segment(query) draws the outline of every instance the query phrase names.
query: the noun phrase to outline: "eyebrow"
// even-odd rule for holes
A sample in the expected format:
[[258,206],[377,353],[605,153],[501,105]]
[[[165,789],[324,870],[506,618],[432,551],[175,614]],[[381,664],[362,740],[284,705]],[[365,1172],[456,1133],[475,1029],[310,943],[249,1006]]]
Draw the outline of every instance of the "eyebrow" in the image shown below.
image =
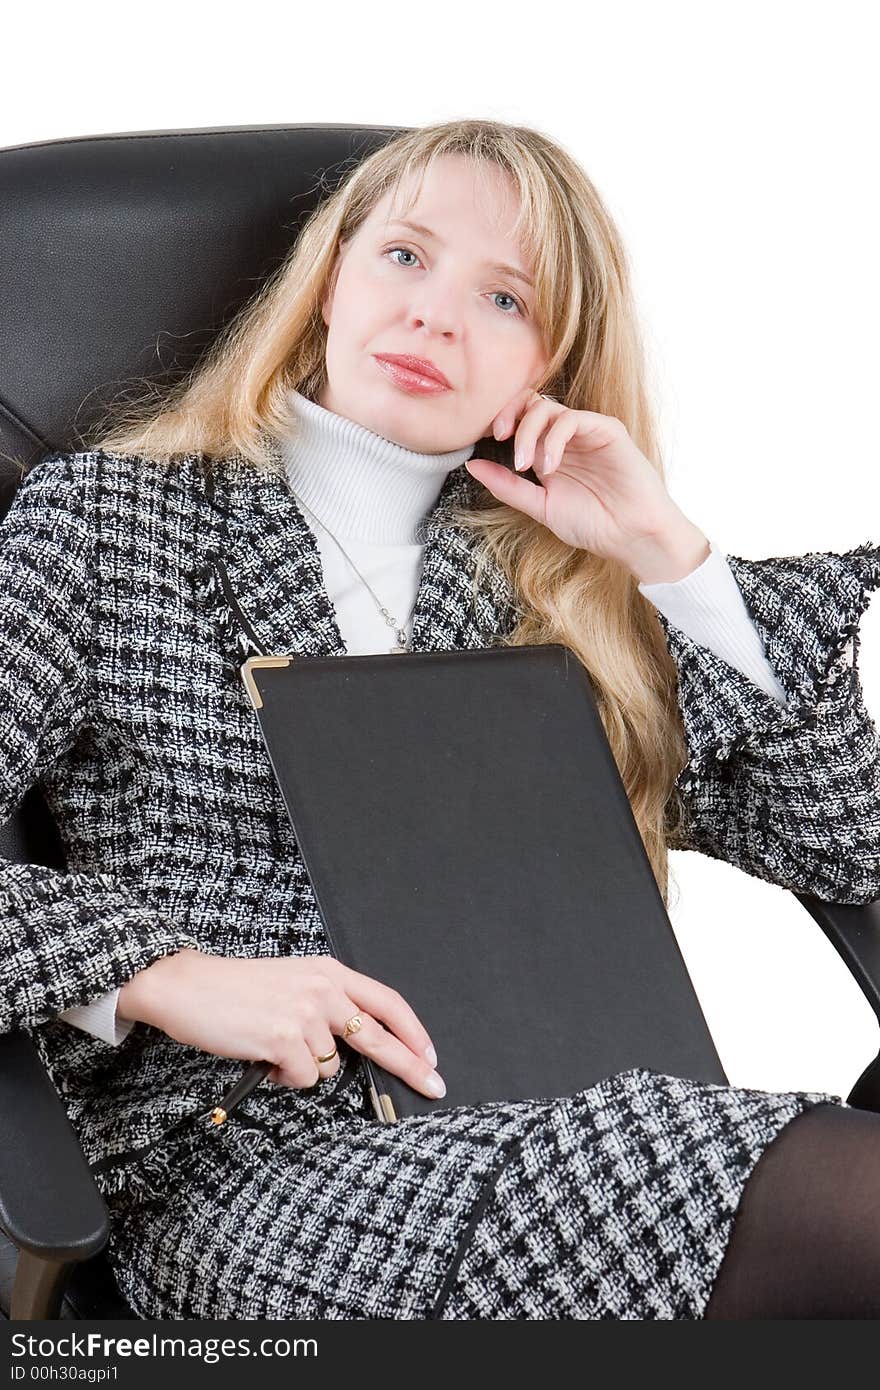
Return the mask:
[[[393,219],[388,225],[396,225],[406,227],[421,235],[431,238],[442,245],[442,241],[433,230],[427,227],[404,219]],[[487,262],[490,268],[505,274],[512,276],[526,283],[530,288],[534,289],[534,282],[529,276],[515,267],[502,263],[491,264]]]

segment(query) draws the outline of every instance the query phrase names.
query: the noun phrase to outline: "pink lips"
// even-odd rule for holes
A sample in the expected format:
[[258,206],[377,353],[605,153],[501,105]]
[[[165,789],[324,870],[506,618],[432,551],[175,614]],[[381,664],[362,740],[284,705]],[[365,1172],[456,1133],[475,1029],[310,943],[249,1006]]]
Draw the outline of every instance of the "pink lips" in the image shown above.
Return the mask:
[[416,394],[436,394],[452,389],[451,385],[439,370],[426,360],[400,354],[375,354],[375,359],[384,372],[400,387]]

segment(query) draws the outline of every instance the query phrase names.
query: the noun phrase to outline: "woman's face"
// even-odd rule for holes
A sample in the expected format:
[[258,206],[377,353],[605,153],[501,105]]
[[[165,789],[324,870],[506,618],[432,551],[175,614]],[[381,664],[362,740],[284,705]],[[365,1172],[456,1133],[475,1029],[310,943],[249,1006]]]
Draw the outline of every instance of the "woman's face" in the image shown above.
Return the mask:
[[[477,175],[465,157],[445,156],[426,174],[417,203],[404,213],[408,188],[393,208],[389,191],[339,253],[322,311],[328,330],[326,357],[327,380],[317,403],[417,452],[447,452],[491,434],[494,417],[518,390],[536,384],[547,362],[535,320],[533,288],[512,272],[533,273],[507,232],[516,213],[515,188],[505,171],[487,162]],[[447,377],[452,388],[429,394],[419,392],[381,366],[376,356],[386,354],[425,358]],[[396,214],[431,230],[432,237],[391,220]]]

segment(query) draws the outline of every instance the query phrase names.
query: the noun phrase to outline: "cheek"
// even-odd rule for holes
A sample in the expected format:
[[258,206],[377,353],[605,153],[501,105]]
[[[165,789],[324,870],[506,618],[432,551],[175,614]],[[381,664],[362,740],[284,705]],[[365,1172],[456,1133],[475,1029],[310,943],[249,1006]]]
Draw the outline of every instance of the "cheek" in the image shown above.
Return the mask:
[[382,278],[374,275],[362,275],[348,287],[344,299],[338,300],[339,321],[348,336],[368,342],[371,335],[383,331],[383,326],[393,321],[398,307],[395,295],[388,283],[382,283]]
[[530,379],[534,355],[519,334],[494,334],[490,352],[486,351],[477,359],[480,363],[479,371],[486,390],[499,397],[509,397]]

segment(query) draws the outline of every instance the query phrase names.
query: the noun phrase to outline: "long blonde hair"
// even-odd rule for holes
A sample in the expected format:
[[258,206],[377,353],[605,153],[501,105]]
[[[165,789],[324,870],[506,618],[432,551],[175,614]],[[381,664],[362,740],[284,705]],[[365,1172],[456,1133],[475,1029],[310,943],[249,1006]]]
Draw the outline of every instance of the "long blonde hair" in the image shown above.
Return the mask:
[[[645,363],[626,253],[617,229],[588,176],[558,144],[536,129],[480,119],[461,119],[404,131],[362,160],[312,212],[283,262],[214,341],[202,360],[175,387],[114,410],[89,432],[87,447],[169,461],[196,452],[211,460],[236,452],[259,469],[270,466],[271,441],[290,429],[289,389],[315,400],[326,382],[326,330],[321,311],[340,243],[351,237],[381,197],[447,154],[500,165],[514,180],[520,200],[514,232],[535,270],[535,309],[548,352],[548,367],[537,387],[572,409],[586,409],[616,417],[665,479],[646,383]],[[485,552],[508,574],[522,612],[505,645],[563,643],[578,657],[592,679],[599,712],[664,902],[668,905],[668,847],[685,815],[675,782],[688,754],[676,696],[676,671],[653,606],[638,590],[636,578],[620,565],[564,543],[542,524],[497,500],[484,488],[474,509],[454,512],[455,522],[477,533]],[[478,440],[474,455],[509,461],[512,441]],[[483,569],[478,546],[478,583]]]

